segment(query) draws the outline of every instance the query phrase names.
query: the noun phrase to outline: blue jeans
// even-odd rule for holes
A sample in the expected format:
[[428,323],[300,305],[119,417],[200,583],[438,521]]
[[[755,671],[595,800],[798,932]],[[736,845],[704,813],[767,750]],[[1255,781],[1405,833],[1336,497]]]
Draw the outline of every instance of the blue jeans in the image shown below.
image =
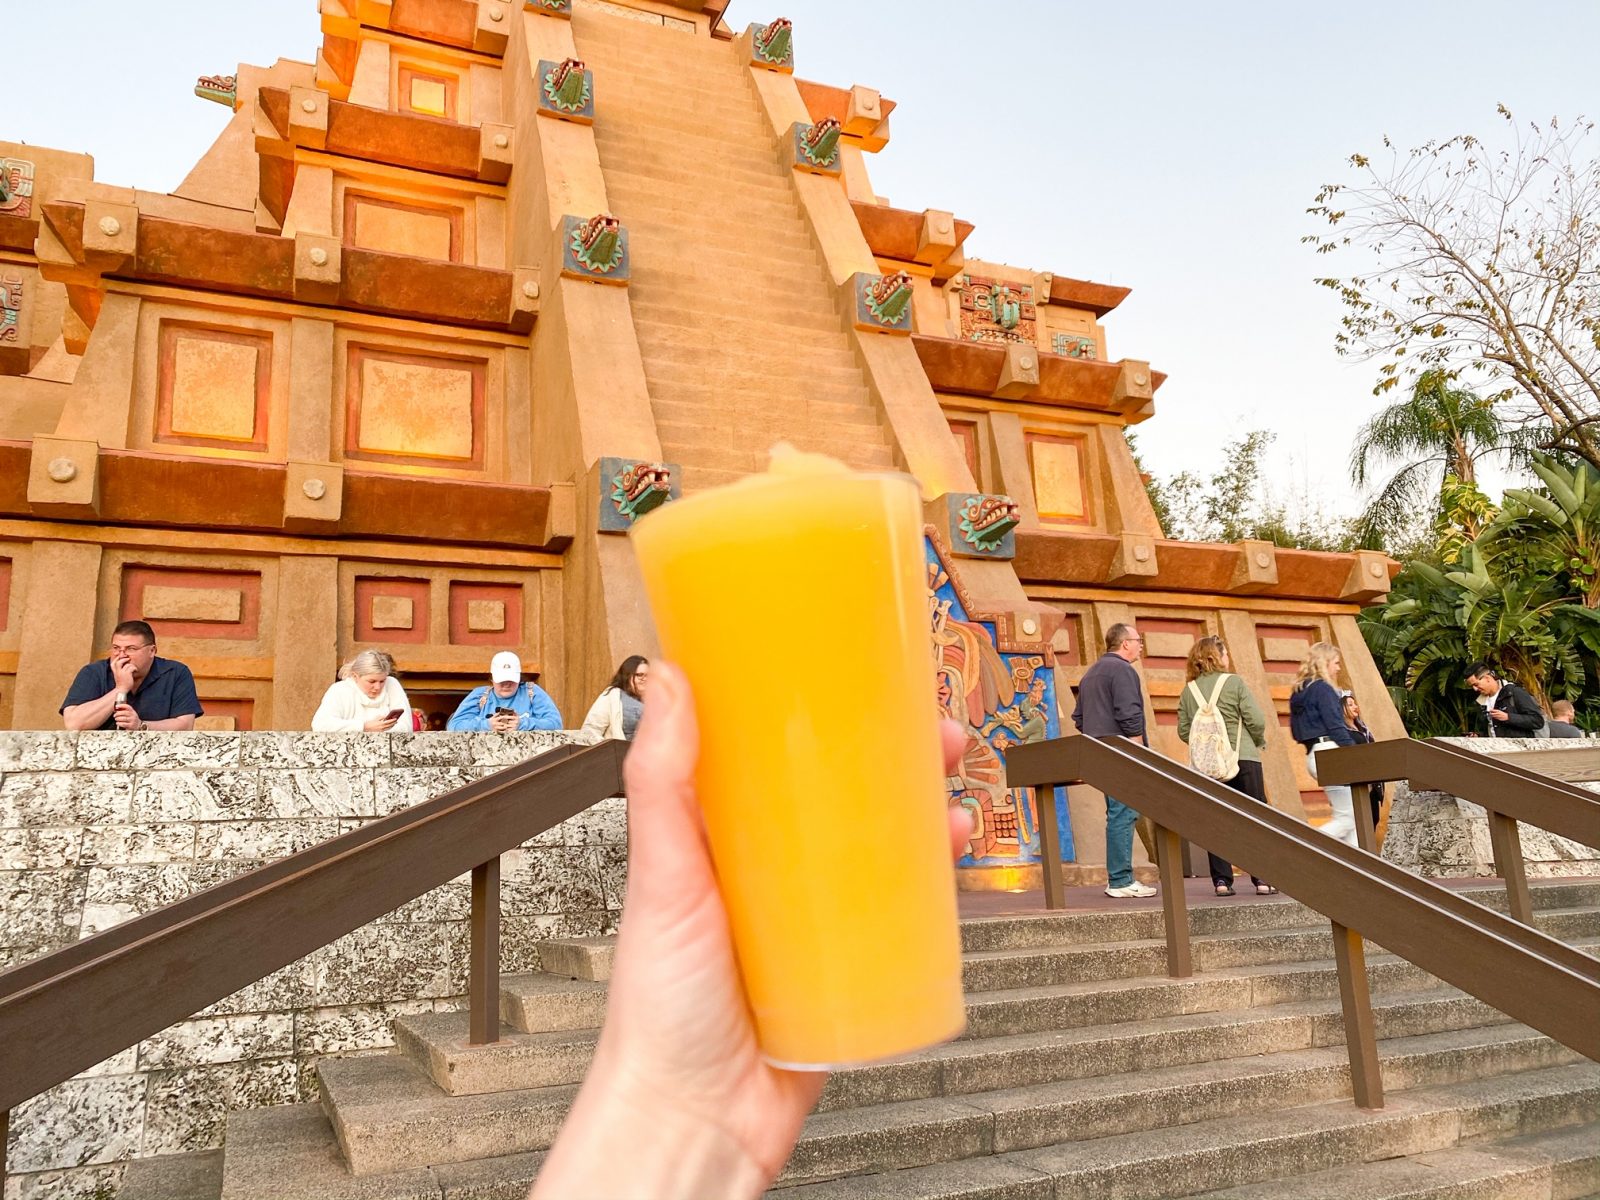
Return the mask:
[[1106,863],[1109,887],[1116,888],[1129,886],[1133,883],[1132,860],[1132,848],[1134,829],[1139,814],[1107,794],[1106,799]]

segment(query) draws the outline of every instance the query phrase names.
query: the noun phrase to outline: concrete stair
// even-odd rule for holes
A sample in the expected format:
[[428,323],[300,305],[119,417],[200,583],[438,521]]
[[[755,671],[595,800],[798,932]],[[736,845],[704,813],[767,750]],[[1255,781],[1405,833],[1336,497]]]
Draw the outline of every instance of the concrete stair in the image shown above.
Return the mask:
[[[1338,1197],[1476,1200],[1495,1196],[1582,1197],[1600,1187],[1600,1067],[1373,946],[1368,967],[1388,1103],[1379,1113],[1352,1106],[1336,975],[1324,922],[1297,903],[1282,900],[1202,905],[1191,912],[1197,975],[1177,981],[1163,975],[1160,910],[1146,908],[973,919],[961,925],[969,1028],[957,1042],[832,1076],[775,1193],[793,1200],[882,1197],[1012,1200],[1022,1197]],[[319,1066],[321,1103],[238,1113],[229,1118],[224,1164],[191,1155],[139,1165],[124,1196],[238,1200],[497,1200],[520,1196],[533,1178],[575,1094],[596,1042],[615,940],[585,937],[543,943],[540,972],[507,977],[502,986],[503,1040],[488,1046],[467,1046],[465,1013],[426,1014],[397,1020],[395,1052],[324,1060]],[[1600,950],[1600,884],[1535,886],[1538,924],[1570,943]],[[1473,897],[1503,906],[1503,897],[1475,888]]]
[[824,269],[744,67],[731,44],[698,41],[663,58],[659,35],[601,12],[579,10],[572,21],[578,51],[596,75],[597,111],[594,134],[611,206],[630,231],[633,268],[629,297],[665,458],[680,464],[685,491],[717,485],[765,468],[769,448],[778,440],[837,457],[856,469],[892,470],[895,460],[841,316],[838,287]]

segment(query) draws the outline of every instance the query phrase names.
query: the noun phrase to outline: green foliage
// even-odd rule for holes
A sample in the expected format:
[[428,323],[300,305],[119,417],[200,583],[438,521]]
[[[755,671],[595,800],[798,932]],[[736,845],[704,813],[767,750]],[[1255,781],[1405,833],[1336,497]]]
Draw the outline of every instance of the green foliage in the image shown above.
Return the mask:
[[1566,463],[1541,455],[1532,465],[1544,488],[1509,490],[1498,513],[1474,487],[1451,481],[1435,555],[1410,561],[1396,579],[1387,601],[1360,614],[1362,631],[1413,737],[1479,732],[1482,713],[1464,684],[1464,670],[1474,660],[1490,661],[1546,705],[1553,698],[1573,699],[1585,724],[1594,724],[1596,713],[1583,713],[1585,693],[1600,692],[1600,471],[1586,463]]

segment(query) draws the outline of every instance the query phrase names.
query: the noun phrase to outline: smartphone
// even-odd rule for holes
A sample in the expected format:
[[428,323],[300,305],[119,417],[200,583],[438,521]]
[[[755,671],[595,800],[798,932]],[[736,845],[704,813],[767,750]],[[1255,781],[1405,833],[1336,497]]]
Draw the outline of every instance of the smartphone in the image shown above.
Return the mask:
[[494,714],[496,716],[509,716],[513,717],[517,716],[516,709],[505,707],[497,707]]
[[392,709],[387,714],[385,719],[392,720],[396,720],[404,713],[405,709]]

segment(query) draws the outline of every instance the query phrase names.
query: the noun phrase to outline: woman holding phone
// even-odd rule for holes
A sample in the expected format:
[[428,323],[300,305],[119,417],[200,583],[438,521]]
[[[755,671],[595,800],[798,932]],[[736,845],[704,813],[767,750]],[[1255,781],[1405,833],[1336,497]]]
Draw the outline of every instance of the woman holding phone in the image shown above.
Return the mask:
[[394,674],[394,659],[382,650],[365,650],[341,667],[338,680],[328,688],[311,722],[313,732],[410,732],[412,728],[409,700]]

